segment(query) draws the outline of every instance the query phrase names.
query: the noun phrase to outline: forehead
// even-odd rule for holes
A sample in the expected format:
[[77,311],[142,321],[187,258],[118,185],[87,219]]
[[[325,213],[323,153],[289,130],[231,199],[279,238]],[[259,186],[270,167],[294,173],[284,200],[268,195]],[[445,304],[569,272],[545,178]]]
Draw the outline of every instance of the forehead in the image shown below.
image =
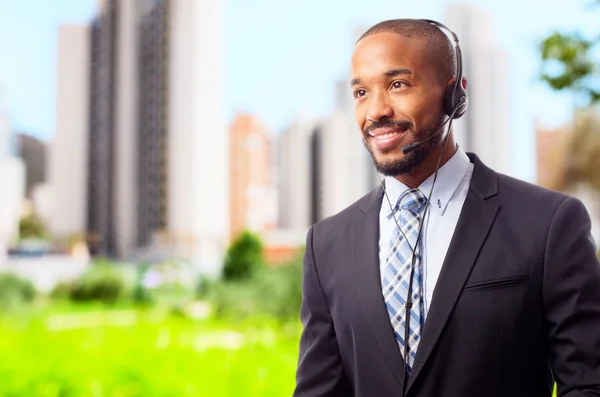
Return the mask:
[[351,67],[353,77],[367,77],[372,74],[378,75],[384,73],[388,70],[398,68],[406,68],[411,70],[415,76],[422,76],[432,71],[432,64],[426,40],[422,38],[410,38],[394,33],[383,32],[371,35],[364,38],[357,43],[352,54]]

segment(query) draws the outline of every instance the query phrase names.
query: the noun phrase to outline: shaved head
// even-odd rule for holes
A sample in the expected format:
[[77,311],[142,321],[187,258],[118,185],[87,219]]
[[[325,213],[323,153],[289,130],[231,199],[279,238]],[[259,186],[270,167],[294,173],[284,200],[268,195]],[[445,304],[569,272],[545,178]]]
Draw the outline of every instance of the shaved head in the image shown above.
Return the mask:
[[446,34],[438,27],[426,21],[418,19],[394,19],[380,22],[369,29],[358,39],[357,43],[366,37],[382,32],[399,34],[405,37],[421,40],[427,43],[430,55],[430,61],[434,67],[439,73],[440,82],[445,85],[450,79],[456,75],[456,55],[453,45]]

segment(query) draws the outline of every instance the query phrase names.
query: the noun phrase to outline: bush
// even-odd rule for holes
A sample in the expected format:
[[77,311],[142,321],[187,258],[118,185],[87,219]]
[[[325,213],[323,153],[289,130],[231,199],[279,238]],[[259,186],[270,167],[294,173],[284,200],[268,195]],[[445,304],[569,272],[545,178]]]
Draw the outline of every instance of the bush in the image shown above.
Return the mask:
[[70,296],[71,300],[76,301],[96,301],[108,304],[113,304],[124,295],[126,286],[123,276],[115,266],[109,263],[102,262],[93,265],[82,277],[82,278],[71,285]]
[[245,230],[231,245],[228,250],[224,261],[223,278],[227,281],[236,281],[249,279],[264,266],[263,251],[263,246],[259,237]]
[[257,315],[268,315],[284,321],[298,318],[302,296],[301,290],[302,274],[302,258],[299,257],[289,263],[274,267],[264,268],[257,272],[250,279],[239,281],[218,281],[207,284],[204,294],[213,305],[216,316],[225,318],[242,319]]
[[47,233],[44,225],[40,219],[34,215],[29,215],[22,218],[19,223],[19,234],[21,239],[36,238],[43,239],[47,238]]
[[4,310],[20,306],[20,305],[32,302],[35,297],[36,293],[35,287],[33,285],[30,281],[23,279],[12,273],[0,273],[0,310]]

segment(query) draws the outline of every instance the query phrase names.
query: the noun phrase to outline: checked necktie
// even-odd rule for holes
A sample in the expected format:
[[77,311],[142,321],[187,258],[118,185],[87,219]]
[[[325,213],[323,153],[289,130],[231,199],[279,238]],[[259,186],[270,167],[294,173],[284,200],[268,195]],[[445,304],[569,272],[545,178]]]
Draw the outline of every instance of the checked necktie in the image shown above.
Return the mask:
[[[406,302],[409,287],[413,249],[416,243],[419,230],[419,210],[426,202],[426,196],[418,189],[410,189],[403,193],[390,216],[394,216],[398,219],[396,215],[399,209],[399,219],[398,223],[402,232],[395,226],[390,243],[382,283],[382,292],[393,329],[402,354],[404,357],[405,334]],[[415,266],[412,289],[413,300],[410,315],[408,349],[409,356],[407,360],[407,372],[410,374],[420,339],[424,316],[423,312],[421,254],[419,246],[416,252]]]

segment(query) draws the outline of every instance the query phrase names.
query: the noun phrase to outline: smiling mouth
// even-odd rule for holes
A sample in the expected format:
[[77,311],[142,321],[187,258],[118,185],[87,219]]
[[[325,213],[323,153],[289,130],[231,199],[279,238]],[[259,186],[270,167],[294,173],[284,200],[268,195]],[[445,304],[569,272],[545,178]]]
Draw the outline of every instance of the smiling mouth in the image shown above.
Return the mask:
[[376,136],[371,135],[372,138],[379,140],[381,140],[393,137],[393,136],[398,135],[402,132],[400,131],[396,132],[388,133],[387,134],[375,135]]

